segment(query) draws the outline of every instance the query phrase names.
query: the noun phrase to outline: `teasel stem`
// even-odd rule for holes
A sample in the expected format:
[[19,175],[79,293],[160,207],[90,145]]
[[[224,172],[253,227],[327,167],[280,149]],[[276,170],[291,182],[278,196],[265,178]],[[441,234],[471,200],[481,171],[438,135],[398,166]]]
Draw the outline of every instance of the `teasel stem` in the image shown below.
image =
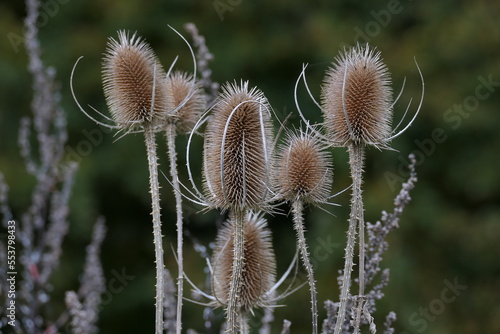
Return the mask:
[[227,310],[227,332],[233,334],[238,333],[238,329],[249,328],[246,324],[239,323],[243,320],[240,299],[244,261],[244,236],[243,229],[245,214],[244,210],[236,210],[231,213],[234,224],[234,248],[233,267],[231,279]]
[[147,123],[144,128],[145,140],[147,151],[147,155],[149,171],[150,190],[152,202],[152,210],[153,230],[155,250],[156,276],[156,290],[155,305],[156,309],[155,318],[155,322],[156,334],[163,334],[163,315],[164,281],[164,268],[162,239],[160,213],[160,198],[158,176],[158,166],[156,150],[155,133],[152,127]]
[[240,333],[243,334],[249,334],[250,332],[248,322],[248,316],[247,311],[244,311],[240,309],[239,318]]
[[351,176],[353,180],[353,186],[351,216],[358,220],[359,248],[359,274],[358,278],[359,288],[359,296],[360,300],[357,304],[357,311],[354,329],[354,333],[359,333],[359,329],[361,320],[361,316],[363,308],[363,304],[365,285],[365,250],[364,211],[362,195],[362,177],[364,161],[364,146],[354,143],[349,146],[349,160],[351,172]]
[[[364,147],[357,143],[352,143],[348,146],[349,156],[349,161],[351,172],[351,176],[353,183],[352,187],[351,206],[351,211],[349,220],[348,239],[345,251],[345,265],[343,273],[343,278],[340,299],[340,305],[334,332],[336,334],[340,334],[345,318],[347,302],[349,296],[349,291],[353,266],[354,250],[356,239],[356,227],[358,224],[359,230],[359,257],[359,294],[362,299],[364,292],[364,221],[362,195],[362,174],[364,159]],[[362,307],[362,303],[359,303],[357,318],[360,321]],[[359,321],[356,321],[358,329],[359,331]]]
[[297,240],[298,246],[300,250],[303,264],[307,272],[310,290],[311,298],[312,322],[312,333],[317,334],[317,325],[318,319],[316,289],[313,270],[312,265],[310,261],[306,243],[304,229],[303,210],[304,206],[302,200],[293,201],[292,206],[294,228],[297,234]]
[[168,123],[165,132],[168,150],[170,166],[170,170],[176,205],[176,210],[177,248],[177,254],[178,272],[177,285],[178,289],[177,302],[176,325],[176,333],[180,334],[182,327],[182,309],[184,274],[183,265],[183,222],[182,199],[177,168],[177,156],[175,148],[176,126],[174,123]]

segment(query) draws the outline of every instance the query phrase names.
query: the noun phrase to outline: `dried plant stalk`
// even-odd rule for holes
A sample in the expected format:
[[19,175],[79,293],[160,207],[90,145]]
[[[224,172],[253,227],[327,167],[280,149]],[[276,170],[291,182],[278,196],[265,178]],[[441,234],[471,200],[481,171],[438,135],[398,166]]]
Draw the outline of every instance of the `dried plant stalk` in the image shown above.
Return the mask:
[[241,304],[242,275],[245,262],[244,252],[244,233],[243,228],[246,211],[253,209],[260,210],[265,208],[268,200],[269,176],[269,171],[271,160],[272,125],[270,121],[269,108],[267,101],[261,91],[256,88],[248,89],[248,81],[240,84],[228,84],[223,87],[223,92],[215,105],[212,118],[207,126],[205,137],[204,162],[204,185],[209,195],[209,200],[212,206],[231,210],[231,214],[235,224],[233,268],[226,314],[229,333],[237,333],[239,329],[238,321],[242,319],[240,315],[242,311]]
[[303,214],[304,203],[316,204],[323,203],[327,200],[333,177],[331,165],[331,158],[317,137],[308,132],[302,132],[298,135],[294,134],[289,135],[286,143],[281,147],[278,158],[275,179],[278,199],[290,201],[292,206],[294,228],[297,234],[297,244],[301,254],[302,261],[307,273],[310,290],[312,319],[312,333],[316,334],[318,330],[317,294],[313,268],[309,258],[305,236]]
[[392,91],[390,87],[390,76],[387,68],[380,58],[380,52],[376,52],[367,45],[363,46],[359,45],[342,54],[337,58],[337,62],[327,73],[322,91],[323,99],[323,112],[325,120],[325,127],[329,130],[330,140],[335,144],[349,147],[349,161],[353,183],[347,245],[338,319],[335,329],[335,334],[339,334],[344,321],[350,284],[356,238],[356,224],[359,229],[359,299],[354,326],[354,332],[358,333],[363,309],[365,248],[362,190],[362,174],[364,155],[364,147],[369,144],[378,147],[385,147],[391,134],[392,106]]
[[199,86],[195,81],[193,77],[181,72],[175,72],[166,79],[169,114],[165,121],[165,135],[167,143],[173,189],[176,205],[177,252],[178,271],[177,286],[177,320],[176,333],[180,334],[182,330],[182,308],[184,276],[183,257],[183,222],[182,199],[177,168],[177,156],[175,148],[175,144],[176,132],[185,133],[191,131],[198,120],[205,105],[205,98]]
[[118,128],[128,131],[141,126],[144,131],[148,164],[150,189],[152,204],[152,216],[156,266],[156,307],[155,326],[157,334],[161,334],[163,330],[164,269],[160,211],[160,198],[158,176],[158,167],[155,138],[155,130],[157,126],[166,116],[168,109],[165,80],[166,75],[149,45],[134,35],[130,38],[125,31],[120,31],[118,41],[111,38],[104,58],[103,71],[103,80],[105,96],[112,116]]
[[304,228],[303,213],[303,202],[299,200],[292,203],[293,217],[294,224],[294,228],[297,234],[297,243],[301,253],[302,261],[307,273],[308,281],[310,289],[311,301],[312,323],[312,333],[315,334],[318,332],[318,326],[317,295],[316,287],[313,268],[309,258],[309,253],[307,248],[307,244],[305,238]]

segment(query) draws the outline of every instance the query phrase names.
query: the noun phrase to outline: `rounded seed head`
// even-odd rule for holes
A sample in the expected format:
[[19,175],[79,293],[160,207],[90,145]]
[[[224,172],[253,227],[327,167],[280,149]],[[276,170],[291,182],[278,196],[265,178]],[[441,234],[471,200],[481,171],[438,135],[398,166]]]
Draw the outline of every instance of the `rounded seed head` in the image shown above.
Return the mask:
[[390,86],[390,75],[386,66],[381,60],[380,53],[372,49],[368,45],[363,46],[359,45],[345,52],[338,57],[335,64],[327,71],[322,88],[322,106],[326,129],[331,133],[331,140],[338,144],[345,144],[352,142],[359,144],[367,144],[384,146],[386,138],[390,137],[392,113],[392,90]]
[[290,133],[284,145],[280,147],[278,154],[274,178],[276,185],[278,198],[289,201],[301,200],[307,203],[315,204],[325,202],[328,198],[330,191],[333,177],[332,158],[326,148],[318,138],[312,134],[307,132],[301,132],[298,134]]
[[248,90],[248,81],[240,84],[228,84],[223,87],[221,95],[215,105],[205,132],[204,155],[204,186],[209,195],[208,201],[215,207],[238,210],[253,209],[261,209],[265,206],[268,196],[268,183],[271,158],[272,126],[267,101],[262,92],[255,88]]
[[[275,283],[276,273],[276,263],[272,243],[271,233],[267,226],[266,220],[257,214],[249,213],[246,216],[243,228],[244,238],[244,249],[243,253],[244,263],[242,278],[242,289],[240,293],[240,299],[241,307],[246,311],[258,306],[262,307],[268,305],[273,295],[268,293]],[[215,245],[212,262],[213,266],[213,278],[212,282],[218,306],[227,305],[228,302],[234,255],[234,223],[230,220],[223,225],[219,230]]]
[[165,82],[165,72],[148,44],[134,34],[130,37],[126,31],[118,31],[118,40],[110,38],[104,55],[102,72],[105,97],[112,116],[118,127],[128,129],[148,124],[153,124],[162,118],[168,109]]
[[174,114],[169,115],[168,120],[175,122],[177,131],[179,133],[187,133],[191,131],[196,123],[199,119],[205,107],[206,100],[203,91],[198,83],[194,81],[192,76],[185,73],[176,71],[167,77],[166,84],[169,106],[169,110],[176,110]]

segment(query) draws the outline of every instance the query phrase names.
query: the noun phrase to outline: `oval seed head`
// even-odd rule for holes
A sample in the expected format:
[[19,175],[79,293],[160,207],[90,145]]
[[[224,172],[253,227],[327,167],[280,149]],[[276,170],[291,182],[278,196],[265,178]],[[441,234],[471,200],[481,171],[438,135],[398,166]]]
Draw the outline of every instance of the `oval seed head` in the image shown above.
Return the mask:
[[130,37],[125,31],[118,31],[118,40],[110,38],[104,55],[102,72],[105,97],[112,116],[118,126],[127,130],[148,124],[154,124],[163,117],[167,110],[167,98],[165,84],[165,72],[148,44],[134,34]]
[[345,52],[336,58],[336,63],[327,71],[322,88],[322,106],[326,129],[331,133],[332,142],[339,144],[345,144],[352,142],[359,144],[367,144],[385,146],[385,138],[390,137],[392,113],[392,90],[390,86],[391,79],[387,67],[381,60],[380,53],[372,49],[368,45],[364,46],[359,45]]
[[199,119],[205,107],[206,101],[203,91],[198,83],[194,81],[192,76],[182,72],[177,71],[167,77],[166,84],[169,106],[169,111],[176,110],[176,112],[169,115],[168,120],[175,122],[177,131],[179,133],[187,133],[191,131],[196,123]]
[[293,133],[289,134],[285,144],[281,146],[278,154],[275,178],[278,198],[289,201],[294,201],[301,200],[310,204],[324,203],[328,198],[330,191],[333,175],[331,162],[332,158],[326,148],[317,137],[309,133],[302,131],[298,134]]
[[[271,300],[272,294],[268,293],[275,283],[276,273],[276,263],[272,243],[271,233],[267,226],[266,220],[258,214],[248,213],[245,218],[243,229],[244,236],[243,257],[244,261],[242,279],[242,289],[240,293],[240,306],[246,311],[256,307],[265,307]],[[227,305],[228,302],[234,255],[234,222],[230,220],[220,228],[216,239],[212,262],[214,271],[212,282],[217,303],[218,306]]]
[[262,92],[256,88],[248,89],[248,81],[240,84],[227,84],[223,86],[221,95],[216,103],[205,132],[204,155],[204,186],[209,195],[209,201],[213,206],[225,209],[243,210],[248,209],[261,209],[265,206],[268,196],[268,184],[271,154],[272,130],[268,103]]

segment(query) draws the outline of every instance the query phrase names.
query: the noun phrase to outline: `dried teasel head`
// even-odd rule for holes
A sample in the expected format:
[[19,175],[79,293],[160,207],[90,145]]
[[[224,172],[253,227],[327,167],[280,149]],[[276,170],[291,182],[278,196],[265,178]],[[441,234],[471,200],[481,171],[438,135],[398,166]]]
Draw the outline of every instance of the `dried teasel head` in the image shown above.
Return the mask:
[[251,209],[261,209],[265,207],[268,196],[269,173],[271,162],[272,127],[267,100],[261,91],[255,88],[248,90],[248,82],[242,82],[239,86],[235,83],[223,85],[222,92],[215,105],[205,132],[204,155],[204,187],[208,194],[208,200],[212,206],[224,209],[242,210]]
[[169,107],[169,111],[175,111],[169,115],[167,121],[174,122],[178,133],[187,133],[191,131],[200,118],[206,103],[206,98],[200,85],[194,80],[192,76],[182,72],[176,71],[167,77],[166,85]]
[[294,201],[299,200],[313,204],[323,203],[327,201],[330,192],[333,177],[332,158],[326,147],[317,136],[311,133],[302,131],[298,133],[289,133],[285,143],[280,147],[276,161],[276,165],[274,179],[278,198],[287,201]]
[[105,97],[113,119],[118,127],[128,130],[136,127],[148,125],[156,126],[156,122],[163,118],[168,109],[165,80],[166,75],[150,46],[135,34],[131,36],[125,31],[118,31],[118,40],[110,38],[104,55],[102,72]]
[[322,88],[322,107],[325,123],[325,127],[330,133],[332,142],[344,145],[348,143],[363,144],[369,144],[377,146],[385,146],[391,132],[392,106],[392,92],[390,75],[386,66],[382,61],[380,53],[367,45],[363,46],[359,45],[345,52],[336,58],[336,63],[327,71]]
[[[267,226],[266,220],[259,215],[252,213],[248,213],[245,218],[243,229],[244,238],[243,255],[244,263],[242,279],[242,289],[240,295],[240,305],[245,312],[256,307],[267,307],[272,300],[272,293],[269,293],[274,285],[276,278],[276,264],[274,252],[272,246],[272,240],[271,233]],[[212,281],[215,300],[218,306],[227,305],[228,301],[233,264],[234,252],[234,224],[232,220],[228,220],[219,230],[215,244],[212,261],[213,267],[213,279]]]

